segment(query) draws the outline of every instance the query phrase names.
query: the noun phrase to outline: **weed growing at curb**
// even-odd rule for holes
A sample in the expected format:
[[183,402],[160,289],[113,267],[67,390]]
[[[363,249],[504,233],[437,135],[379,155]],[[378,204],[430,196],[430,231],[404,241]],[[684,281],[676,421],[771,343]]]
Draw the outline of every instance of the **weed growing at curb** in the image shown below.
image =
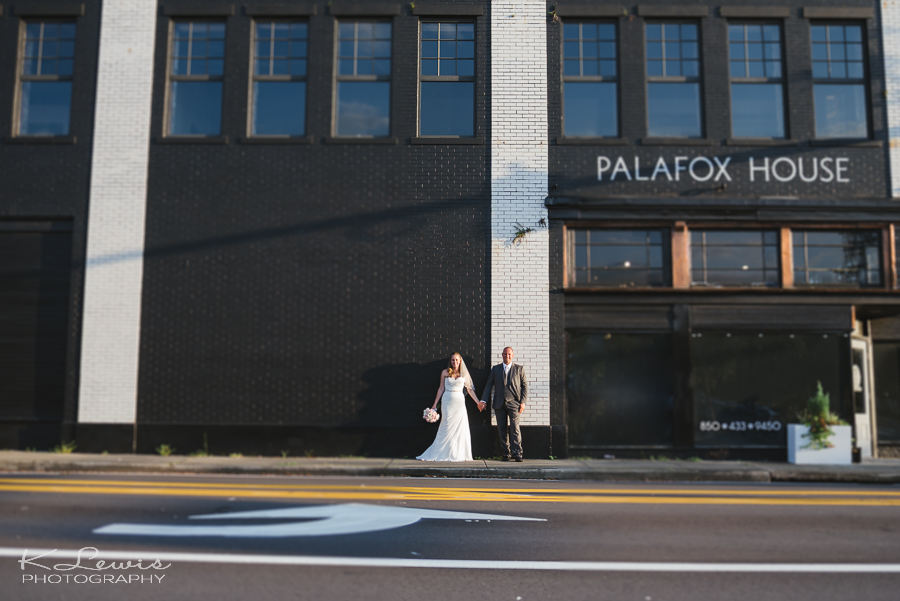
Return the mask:
[[51,449],[51,452],[61,454],[72,454],[77,447],[75,440],[68,442],[63,442],[59,445]]
[[155,450],[160,456],[167,457],[173,454],[176,449],[167,444],[160,444]]

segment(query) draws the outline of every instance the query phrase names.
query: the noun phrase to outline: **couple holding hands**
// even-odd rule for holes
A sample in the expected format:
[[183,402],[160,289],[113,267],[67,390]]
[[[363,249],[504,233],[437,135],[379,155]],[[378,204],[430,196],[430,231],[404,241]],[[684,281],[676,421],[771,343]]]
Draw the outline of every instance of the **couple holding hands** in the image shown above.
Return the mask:
[[427,461],[472,461],[471,438],[465,402],[466,391],[476,403],[480,411],[484,410],[491,397],[491,390],[495,388],[492,405],[497,419],[498,432],[503,460],[522,462],[522,446],[519,420],[527,399],[527,383],[524,368],[512,362],[514,354],[512,347],[505,347],[502,353],[503,362],[492,368],[481,401],[475,396],[473,383],[460,353],[455,353],[451,356],[448,367],[441,374],[440,385],[431,411],[442,401],[443,417],[433,444],[417,459]]

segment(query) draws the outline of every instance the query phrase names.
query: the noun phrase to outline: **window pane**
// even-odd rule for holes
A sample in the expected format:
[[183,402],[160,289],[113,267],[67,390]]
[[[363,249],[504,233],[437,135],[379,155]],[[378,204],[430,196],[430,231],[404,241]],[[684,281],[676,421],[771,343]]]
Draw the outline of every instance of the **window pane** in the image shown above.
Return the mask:
[[173,81],[171,85],[170,124],[169,135],[219,135],[221,124],[222,82],[207,82]]
[[388,136],[390,131],[390,82],[351,82],[343,81],[338,83],[338,97],[336,123],[336,134],[340,136]]
[[797,233],[794,238],[795,286],[814,286],[818,285],[852,287],[879,286],[881,282],[880,274],[881,270],[880,259],[881,249],[880,236],[879,232],[833,232],[810,231]]
[[421,82],[420,133],[424,136],[439,135],[474,136],[474,82]]
[[865,91],[863,85],[845,85],[815,84],[816,138],[868,138]]
[[781,84],[732,84],[731,88],[732,96],[732,136],[740,138],[751,138],[755,137],[768,138],[781,138],[785,137],[784,122],[784,107]]
[[618,135],[617,84],[613,83],[600,83],[564,82],[564,113],[565,135],[573,137],[614,137]]
[[700,137],[702,133],[700,114],[700,102],[699,83],[648,83],[648,135],[652,137]]
[[[599,229],[589,231],[588,235],[590,242],[589,246],[576,245],[576,262],[574,268],[575,283],[594,286],[628,287],[641,286],[665,286],[668,281],[668,237],[664,237],[661,230],[613,230]],[[584,240],[585,230],[574,230],[575,240]]]
[[[842,338],[834,334],[824,337],[820,334],[705,332],[691,338],[693,395],[695,422],[694,436],[697,446],[741,446],[745,445],[786,446],[786,423],[795,423],[797,414],[805,409],[807,399],[815,393],[817,380],[821,382],[826,392],[830,393],[833,413],[839,411]],[[701,423],[716,422],[718,426],[702,428]]]
[[68,135],[71,103],[71,82],[65,81],[40,82],[35,81],[26,81],[21,83],[21,95],[19,135]]
[[673,359],[671,334],[630,334],[569,332],[567,348],[567,396],[569,411],[569,442],[574,445],[671,445],[673,433]]
[[[737,286],[778,286],[779,276],[776,263],[766,262],[766,251],[774,251],[777,247],[766,242],[766,232],[756,230],[734,231],[712,230],[703,232],[695,230],[692,234],[692,280],[694,285]],[[772,238],[768,237],[769,242],[775,242]]]
[[253,88],[253,123],[252,134],[257,135],[278,135],[301,136],[305,133],[306,82],[255,82]]

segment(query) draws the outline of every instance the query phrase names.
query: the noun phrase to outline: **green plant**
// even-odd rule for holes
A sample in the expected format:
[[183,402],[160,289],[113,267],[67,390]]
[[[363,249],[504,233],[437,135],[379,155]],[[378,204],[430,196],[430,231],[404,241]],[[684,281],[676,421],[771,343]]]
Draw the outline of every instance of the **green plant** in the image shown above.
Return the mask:
[[552,455],[550,455],[548,456],[550,460],[555,460],[556,458],[556,456]]
[[36,452],[36,448],[32,447],[26,447],[25,450],[27,452]]
[[287,458],[289,453],[289,450],[281,450],[281,454],[282,458]]
[[167,444],[161,444],[155,449],[158,454],[164,457],[168,457],[174,453],[176,449]]
[[516,244],[520,243],[525,237],[529,233],[535,231],[533,228],[524,226],[517,222],[516,221],[515,227],[516,225],[515,233],[513,239],[513,243]]
[[693,456],[689,458],[688,461],[693,462],[700,462],[702,461],[699,457]]
[[234,453],[230,453],[229,456],[231,458],[241,458],[243,457],[242,453],[236,452],[232,452]]
[[818,450],[830,448],[834,446],[828,439],[835,433],[829,426],[838,425],[848,425],[847,422],[830,412],[830,394],[824,392],[821,382],[817,381],[817,394],[808,399],[806,409],[797,416],[800,422],[809,427],[809,431],[802,436],[809,439],[809,443],[803,447]]
[[309,449],[304,451],[304,453],[305,457],[310,458],[315,458],[314,449]]
[[196,451],[189,456],[193,457],[205,457],[210,456],[209,449],[208,441],[208,437],[206,432],[204,432],[203,437],[204,442],[203,445],[203,449]]
[[109,454],[107,450],[103,450],[101,453],[101,455],[105,456]]
[[71,454],[77,447],[75,441],[68,442],[62,442],[51,450],[54,453],[67,454]]

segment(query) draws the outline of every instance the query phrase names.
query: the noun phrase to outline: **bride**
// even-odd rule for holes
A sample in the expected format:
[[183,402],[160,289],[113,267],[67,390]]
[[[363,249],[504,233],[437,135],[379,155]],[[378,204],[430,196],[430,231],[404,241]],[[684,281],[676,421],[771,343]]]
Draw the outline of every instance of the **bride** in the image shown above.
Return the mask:
[[440,384],[432,409],[433,411],[440,399],[442,405],[443,415],[434,443],[417,459],[427,461],[472,461],[471,439],[465,403],[465,392],[467,392],[476,403],[481,412],[487,404],[475,397],[473,383],[462,357],[459,353],[454,353],[450,358],[448,368],[442,371]]

